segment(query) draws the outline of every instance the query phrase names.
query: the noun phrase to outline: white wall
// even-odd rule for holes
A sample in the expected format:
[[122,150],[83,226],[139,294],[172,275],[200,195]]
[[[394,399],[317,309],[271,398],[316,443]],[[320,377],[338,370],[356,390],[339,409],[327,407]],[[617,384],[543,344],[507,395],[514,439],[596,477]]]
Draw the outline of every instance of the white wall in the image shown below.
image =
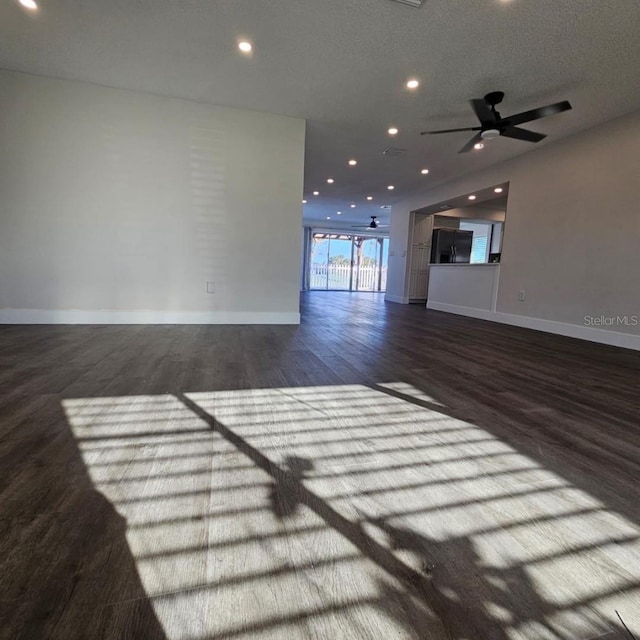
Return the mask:
[[[640,219],[640,111],[607,124],[534,150],[508,162],[415,195],[393,207],[391,224],[392,244],[396,249],[396,258],[390,264],[388,293],[400,296],[406,281],[406,262],[397,256],[404,241],[410,211],[497,184],[510,182],[497,308],[499,320],[615,344],[639,347],[640,326],[618,323],[605,327],[585,327],[585,317],[640,316],[640,281],[639,274]],[[518,301],[518,293],[526,289],[526,301]]]
[[391,214],[390,223],[389,252],[387,278],[387,287],[385,295],[385,300],[393,302],[408,302],[408,272],[407,268],[410,257],[409,237],[410,213],[415,207],[408,209],[403,207],[399,212]]
[[[0,72],[0,275],[0,322],[113,322],[294,323],[299,321],[299,295],[301,204],[303,186],[304,122],[298,119],[227,108],[9,72]],[[207,281],[215,283],[215,294],[207,293]]]
[[[435,221],[436,221],[442,218],[462,218],[470,220],[474,219],[485,220],[490,220],[498,222],[503,222],[505,219],[505,211],[487,208],[480,208],[467,207],[463,208],[454,209],[438,214],[434,214]],[[437,227],[439,225],[435,224],[433,225]]]

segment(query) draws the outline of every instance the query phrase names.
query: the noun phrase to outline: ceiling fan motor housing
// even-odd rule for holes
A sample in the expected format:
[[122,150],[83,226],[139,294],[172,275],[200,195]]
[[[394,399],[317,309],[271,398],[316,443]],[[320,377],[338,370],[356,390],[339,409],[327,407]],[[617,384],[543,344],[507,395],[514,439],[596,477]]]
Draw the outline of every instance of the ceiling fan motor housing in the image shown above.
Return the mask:
[[485,95],[484,98],[486,104],[491,107],[494,107],[502,102],[505,96],[504,92],[500,91],[494,91],[496,92],[491,92]]

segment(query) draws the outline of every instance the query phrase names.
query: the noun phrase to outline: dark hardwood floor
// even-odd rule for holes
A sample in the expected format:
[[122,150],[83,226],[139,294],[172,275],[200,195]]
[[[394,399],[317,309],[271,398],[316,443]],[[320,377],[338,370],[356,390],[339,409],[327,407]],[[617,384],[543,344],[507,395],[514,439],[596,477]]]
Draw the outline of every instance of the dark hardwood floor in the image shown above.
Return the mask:
[[578,640],[640,638],[640,353],[386,302],[379,295],[317,292],[302,296],[302,326],[0,326],[0,639],[331,639]]

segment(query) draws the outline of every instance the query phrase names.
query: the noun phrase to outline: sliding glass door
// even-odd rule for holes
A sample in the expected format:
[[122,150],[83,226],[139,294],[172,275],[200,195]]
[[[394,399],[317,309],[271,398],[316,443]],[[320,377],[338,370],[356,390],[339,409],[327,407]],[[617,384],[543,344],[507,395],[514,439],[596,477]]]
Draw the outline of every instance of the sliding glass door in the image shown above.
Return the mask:
[[388,239],[315,232],[312,237],[309,265],[309,289],[361,291],[384,291],[386,287],[386,277],[388,254]]

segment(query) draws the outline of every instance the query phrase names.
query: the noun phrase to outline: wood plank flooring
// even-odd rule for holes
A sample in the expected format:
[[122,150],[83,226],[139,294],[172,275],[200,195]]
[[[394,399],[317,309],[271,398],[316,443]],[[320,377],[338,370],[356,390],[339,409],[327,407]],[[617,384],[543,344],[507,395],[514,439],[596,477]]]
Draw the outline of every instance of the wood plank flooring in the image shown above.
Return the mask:
[[384,302],[380,295],[315,292],[302,297],[302,326],[0,326],[0,639],[232,639],[629,640],[640,636],[640,353]]

